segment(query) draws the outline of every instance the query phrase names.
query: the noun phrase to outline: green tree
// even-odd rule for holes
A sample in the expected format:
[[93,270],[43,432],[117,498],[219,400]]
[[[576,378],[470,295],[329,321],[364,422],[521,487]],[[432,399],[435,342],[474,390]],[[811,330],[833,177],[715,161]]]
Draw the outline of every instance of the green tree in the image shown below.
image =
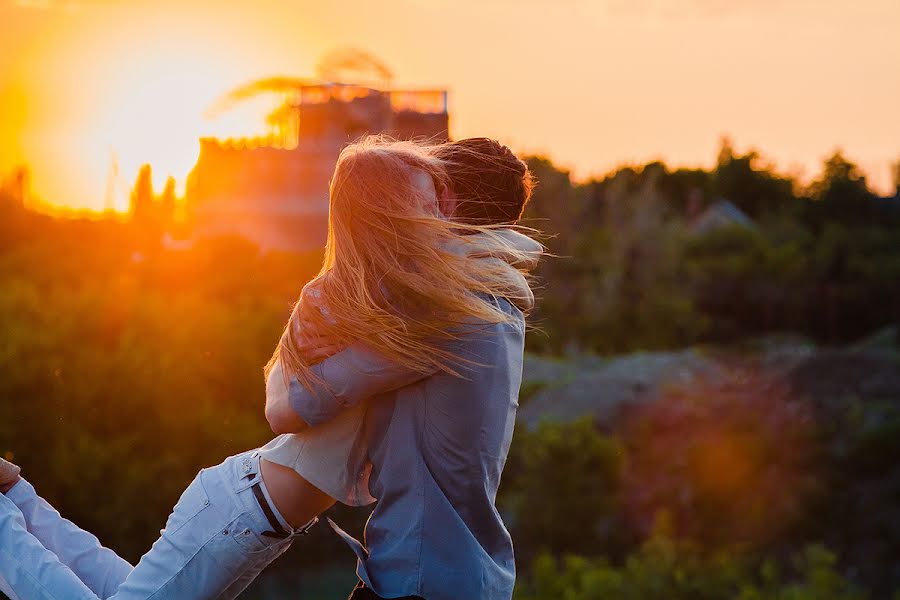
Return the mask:
[[725,138],[720,149],[717,165],[712,174],[711,183],[714,197],[723,197],[732,202],[751,217],[757,220],[765,215],[791,209],[795,199],[792,188],[792,181],[775,175],[770,168],[762,167],[760,154],[755,150],[743,155],[736,155],[729,141]]
[[527,559],[540,549],[547,549],[553,552],[588,552],[621,544],[616,538],[622,531],[614,525],[618,506],[619,482],[624,464],[621,446],[614,439],[598,434],[588,418],[568,424],[542,424],[533,432],[523,428],[517,430],[503,482],[501,504],[510,516],[510,526],[515,534],[517,555]]
[[794,561],[792,578],[782,578],[776,561],[766,560],[761,563],[734,549],[707,554],[691,543],[674,541],[663,534],[656,534],[620,566],[615,566],[603,559],[591,559],[571,554],[560,560],[545,552],[535,560],[528,576],[519,579],[514,596],[515,600],[639,600],[846,600],[865,600],[867,595],[838,572],[834,554],[819,545],[808,546]]
[[876,197],[868,187],[865,176],[856,164],[850,161],[839,150],[824,161],[822,175],[810,185],[807,193],[813,202],[808,206],[812,224],[818,231],[828,222],[857,226],[867,223],[877,222],[877,212]]

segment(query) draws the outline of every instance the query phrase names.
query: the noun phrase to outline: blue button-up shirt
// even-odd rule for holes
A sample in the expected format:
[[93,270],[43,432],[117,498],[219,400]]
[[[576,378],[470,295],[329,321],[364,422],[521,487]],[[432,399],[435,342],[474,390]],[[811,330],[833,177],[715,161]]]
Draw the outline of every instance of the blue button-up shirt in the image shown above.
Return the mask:
[[513,317],[512,322],[483,326],[465,333],[457,350],[469,364],[462,367],[463,378],[439,372],[427,376],[402,367],[358,344],[320,363],[315,369],[323,384],[306,389],[293,380],[290,389],[290,403],[294,410],[313,427],[334,418],[342,410],[365,400],[369,402],[366,418],[368,453],[373,466],[369,487],[377,502],[365,530],[365,547],[344,534],[360,558],[357,571],[361,579],[381,597],[417,595],[429,600],[510,599],[516,577],[512,541],[495,506],[495,498],[511,440],[521,379],[525,323],[521,312],[502,298],[496,304]]

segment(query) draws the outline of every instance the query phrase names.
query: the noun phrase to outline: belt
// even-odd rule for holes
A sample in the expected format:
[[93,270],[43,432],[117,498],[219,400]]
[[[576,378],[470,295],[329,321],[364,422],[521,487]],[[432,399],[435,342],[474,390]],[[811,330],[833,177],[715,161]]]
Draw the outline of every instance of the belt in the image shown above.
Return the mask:
[[259,481],[251,486],[252,491],[266,518],[272,528],[272,531],[264,531],[263,535],[276,538],[287,538],[291,534],[285,530],[280,523],[274,513],[262,490]]

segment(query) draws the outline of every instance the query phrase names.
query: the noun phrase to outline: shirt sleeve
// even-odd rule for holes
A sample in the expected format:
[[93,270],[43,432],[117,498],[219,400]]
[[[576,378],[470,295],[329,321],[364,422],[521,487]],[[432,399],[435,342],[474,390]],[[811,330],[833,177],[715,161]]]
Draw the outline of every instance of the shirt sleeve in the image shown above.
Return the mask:
[[[502,260],[514,267],[530,271],[536,267],[543,253],[543,247],[540,243],[521,233],[511,229],[496,229],[488,233],[479,233],[461,236],[450,241],[448,249],[456,254],[478,257],[494,257]],[[516,252],[509,252],[510,247]]]
[[402,366],[361,344],[354,345],[326,359],[314,366],[312,370],[319,380],[308,388],[302,385],[295,376],[290,379],[289,402],[292,409],[309,425],[313,427],[335,418],[343,409],[355,406],[364,399],[412,384],[431,375]]

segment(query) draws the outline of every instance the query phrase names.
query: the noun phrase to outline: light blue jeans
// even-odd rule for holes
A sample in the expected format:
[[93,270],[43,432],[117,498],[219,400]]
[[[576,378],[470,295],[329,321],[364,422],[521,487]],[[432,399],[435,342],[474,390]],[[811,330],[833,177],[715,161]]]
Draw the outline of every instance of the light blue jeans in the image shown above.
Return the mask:
[[[101,546],[96,537],[64,519],[22,479],[5,496],[0,493],[0,576],[6,589],[22,600],[93,600],[110,598],[115,600],[180,599],[231,599],[241,593],[263,569],[288,548],[296,536],[305,533],[317,519],[298,529],[292,529],[277,511],[261,479],[258,453],[252,451],[228,458],[218,466],[202,470],[184,492],[172,511],[159,538],[134,568],[110,550]],[[286,536],[272,536],[273,527],[252,490],[257,484]]]

